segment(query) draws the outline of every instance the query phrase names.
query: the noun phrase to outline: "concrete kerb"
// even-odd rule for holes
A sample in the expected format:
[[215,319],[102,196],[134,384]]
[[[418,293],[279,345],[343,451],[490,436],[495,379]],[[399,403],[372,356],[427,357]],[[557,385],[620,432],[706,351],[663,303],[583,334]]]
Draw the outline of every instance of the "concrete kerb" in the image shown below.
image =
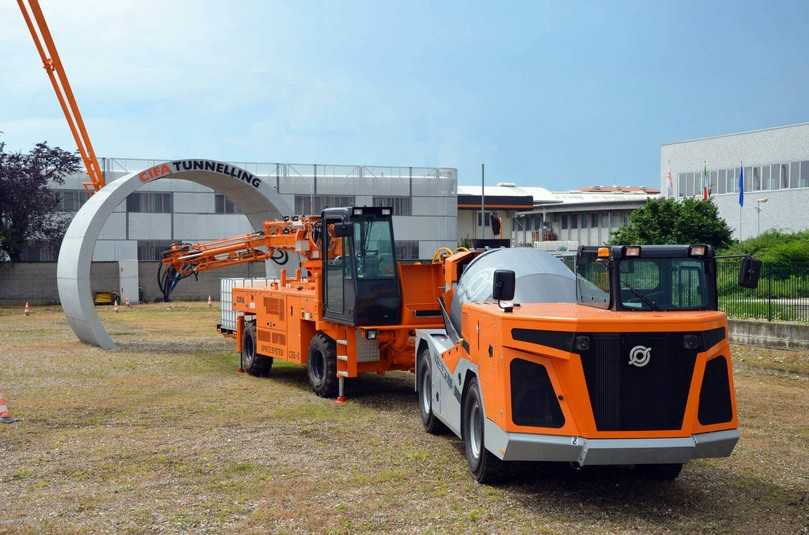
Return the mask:
[[125,201],[126,197],[146,184],[160,179],[173,178],[187,180],[209,187],[219,193],[224,193],[245,214],[255,231],[262,230],[264,220],[292,214],[292,209],[271,183],[240,168],[223,162],[191,159],[165,162],[139,172],[131,173],[113,181],[97,192],[79,209],[67,230],[60,249],[57,270],[57,282],[61,304],[69,324],[76,335],[83,342],[106,349],[114,349],[114,343],[102,325],[94,307],[90,284],[90,270],[95,244],[104,225],[116,206]]

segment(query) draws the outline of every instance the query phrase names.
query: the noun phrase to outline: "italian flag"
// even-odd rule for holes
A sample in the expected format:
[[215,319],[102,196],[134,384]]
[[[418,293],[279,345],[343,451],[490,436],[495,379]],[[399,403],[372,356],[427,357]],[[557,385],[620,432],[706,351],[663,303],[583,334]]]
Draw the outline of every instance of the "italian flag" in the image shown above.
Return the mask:
[[707,161],[705,161],[703,173],[703,200],[707,200],[710,198],[711,192],[709,176],[707,166]]

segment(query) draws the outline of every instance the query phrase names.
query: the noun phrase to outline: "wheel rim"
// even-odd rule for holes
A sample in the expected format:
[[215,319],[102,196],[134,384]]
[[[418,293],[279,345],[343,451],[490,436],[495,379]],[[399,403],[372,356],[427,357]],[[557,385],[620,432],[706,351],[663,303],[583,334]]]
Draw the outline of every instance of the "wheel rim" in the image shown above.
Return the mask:
[[425,369],[424,373],[423,373],[421,389],[422,393],[422,409],[426,415],[431,414],[431,380],[430,373],[429,369]]
[[322,382],[324,376],[325,364],[325,358],[320,351],[315,351],[312,357],[312,371],[313,377],[317,383]]
[[482,418],[480,418],[480,405],[478,400],[474,400],[469,413],[468,427],[469,431],[469,441],[471,452],[475,459],[480,457],[482,441]]

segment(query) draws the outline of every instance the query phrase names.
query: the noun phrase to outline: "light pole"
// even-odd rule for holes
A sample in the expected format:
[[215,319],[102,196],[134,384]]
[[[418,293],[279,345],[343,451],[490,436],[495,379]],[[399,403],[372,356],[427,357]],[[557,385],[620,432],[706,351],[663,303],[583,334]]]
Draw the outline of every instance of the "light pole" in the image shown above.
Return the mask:
[[761,205],[768,202],[768,197],[763,197],[765,198],[760,198],[756,200],[756,204],[755,208],[757,213],[757,236],[760,235],[760,214],[762,210]]

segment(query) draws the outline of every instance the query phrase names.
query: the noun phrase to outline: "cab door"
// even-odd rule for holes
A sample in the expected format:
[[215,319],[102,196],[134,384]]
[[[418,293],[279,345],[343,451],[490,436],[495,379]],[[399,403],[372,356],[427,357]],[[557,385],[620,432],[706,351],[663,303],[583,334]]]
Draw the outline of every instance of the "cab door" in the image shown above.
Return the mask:
[[323,235],[323,247],[322,256],[324,264],[323,274],[324,317],[332,321],[354,325],[354,303],[355,299],[354,278],[354,271],[351,234],[352,227],[338,219],[327,219]]

